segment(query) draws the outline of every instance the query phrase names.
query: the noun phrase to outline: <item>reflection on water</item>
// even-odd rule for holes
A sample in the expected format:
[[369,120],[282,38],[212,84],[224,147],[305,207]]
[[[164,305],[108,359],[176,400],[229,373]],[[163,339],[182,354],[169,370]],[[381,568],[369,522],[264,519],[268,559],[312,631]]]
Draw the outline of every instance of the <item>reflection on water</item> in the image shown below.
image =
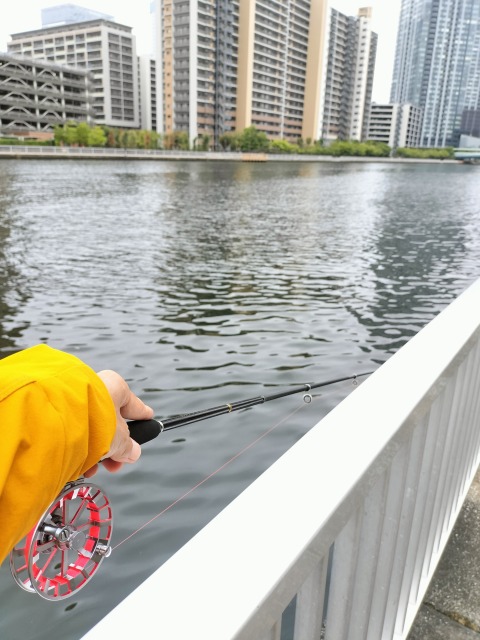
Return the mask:
[[0,172],[0,302],[0,353],[7,355],[16,351],[16,345],[26,325],[15,321],[16,312],[28,298],[28,283],[21,273],[20,266],[23,260],[22,252],[11,239],[15,228],[18,223],[15,214],[15,195],[7,163],[6,171]]
[[[158,417],[208,407],[265,393],[265,389],[333,378],[370,370],[385,360],[478,276],[480,252],[478,168],[458,165],[398,165],[374,163],[260,163],[3,161],[0,177],[0,329],[0,351],[3,355],[41,341],[77,354],[95,368],[116,368],[157,412]],[[145,446],[141,461],[115,477],[100,472],[97,480],[109,496],[115,511],[114,546],[187,492],[189,496],[119,547],[91,583],[73,599],[75,606],[51,605],[18,590],[4,565],[0,571],[0,636],[25,640],[47,638],[61,626],[63,640],[76,639],[163,562],[346,395],[353,388],[347,383],[325,388],[308,407],[296,399],[283,400],[164,435]],[[275,430],[239,458],[234,456],[273,426]],[[223,470],[192,493],[190,489],[222,466]]]
[[[430,318],[432,308],[439,308],[451,297],[452,293],[464,280],[461,273],[464,269],[475,277],[478,272],[474,259],[466,247],[472,232],[468,227],[464,209],[459,208],[459,203],[463,198],[462,189],[464,185],[459,181],[455,171],[441,173],[442,179],[435,173],[436,167],[429,167],[421,171],[401,170],[409,184],[408,190],[401,181],[390,183],[384,197],[377,202],[377,209],[383,213],[377,219],[377,227],[374,232],[375,244],[372,248],[371,270],[374,275],[371,298],[365,308],[354,308],[348,305],[349,309],[368,329],[374,348],[391,353],[396,350]],[[468,211],[474,204],[474,200],[465,203]],[[431,188],[425,189],[425,180],[432,182]]]

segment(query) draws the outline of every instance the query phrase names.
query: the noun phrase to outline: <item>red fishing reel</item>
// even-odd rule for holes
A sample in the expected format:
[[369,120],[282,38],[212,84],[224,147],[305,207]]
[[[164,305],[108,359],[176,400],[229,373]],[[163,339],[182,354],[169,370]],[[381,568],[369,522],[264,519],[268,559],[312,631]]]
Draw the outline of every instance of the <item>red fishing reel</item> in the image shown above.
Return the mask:
[[[110,541],[112,536],[113,520],[111,505],[107,497],[99,487],[81,479],[67,484],[62,492],[44,513],[38,523],[30,532],[10,553],[10,569],[15,580],[22,589],[31,593],[36,593],[46,600],[58,601],[73,595],[90,581],[105,557],[109,556],[111,552]],[[131,437],[141,445],[159,435],[164,426],[155,420],[138,420],[127,422]]]
[[86,585],[96,572],[101,563],[111,552],[110,542],[112,534],[113,521],[111,505],[107,497],[99,487],[81,480],[67,484],[62,492],[45,512],[37,524],[30,532],[10,553],[10,566],[12,574],[18,585],[27,592],[35,593],[48,600],[57,601],[71,596]]

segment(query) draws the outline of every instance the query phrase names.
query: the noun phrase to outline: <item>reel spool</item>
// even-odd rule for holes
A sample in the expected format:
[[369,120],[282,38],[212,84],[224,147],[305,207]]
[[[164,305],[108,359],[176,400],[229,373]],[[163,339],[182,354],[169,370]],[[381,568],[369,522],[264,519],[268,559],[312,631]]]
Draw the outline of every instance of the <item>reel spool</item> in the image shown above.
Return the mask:
[[105,557],[109,556],[111,551],[110,542],[112,534],[113,518],[110,503],[107,497],[98,486],[86,483],[81,479],[75,482],[67,484],[62,492],[45,512],[37,524],[30,532],[10,553],[10,569],[17,584],[25,591],[39,594],[43,599],[56,601],[72,596],[89,582]]

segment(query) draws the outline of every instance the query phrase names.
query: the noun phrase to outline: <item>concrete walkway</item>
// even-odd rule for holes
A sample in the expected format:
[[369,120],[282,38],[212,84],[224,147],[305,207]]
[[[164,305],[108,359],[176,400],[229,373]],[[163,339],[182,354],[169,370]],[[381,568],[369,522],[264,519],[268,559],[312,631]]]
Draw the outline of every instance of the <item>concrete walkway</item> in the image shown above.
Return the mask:
[[407,640],[480,640],[480,472],[477,472],[444,552]]

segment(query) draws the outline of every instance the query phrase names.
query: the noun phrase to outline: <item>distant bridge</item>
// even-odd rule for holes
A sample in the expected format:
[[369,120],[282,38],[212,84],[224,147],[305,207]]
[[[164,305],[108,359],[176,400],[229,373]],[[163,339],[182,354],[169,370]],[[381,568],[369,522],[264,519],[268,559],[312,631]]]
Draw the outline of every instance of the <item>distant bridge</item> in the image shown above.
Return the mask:
[[469,148],[465,149],[455,149],[454,154],[455,159],[460,160],[465,163],[473,164],[480,163],[480,149]]

